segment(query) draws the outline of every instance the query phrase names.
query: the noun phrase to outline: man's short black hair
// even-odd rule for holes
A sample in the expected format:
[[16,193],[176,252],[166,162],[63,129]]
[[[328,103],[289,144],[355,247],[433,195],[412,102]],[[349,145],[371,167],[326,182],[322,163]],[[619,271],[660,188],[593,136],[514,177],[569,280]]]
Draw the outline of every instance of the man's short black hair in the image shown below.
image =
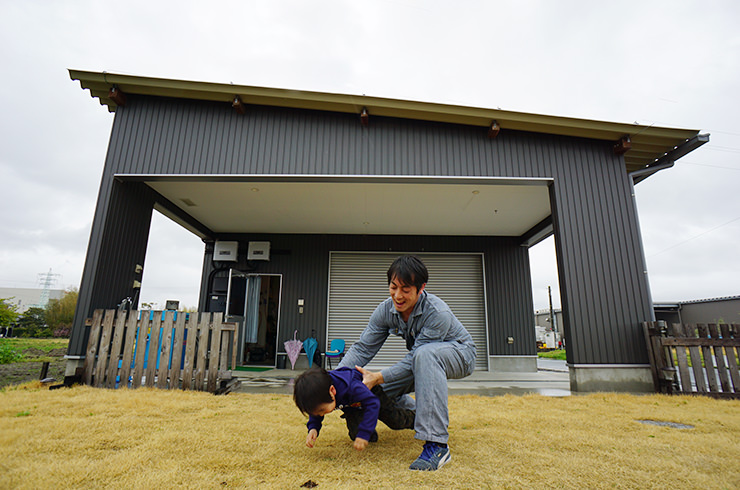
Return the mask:
[[293,397],[297,407],[305,415],[310,415],[321,405],[327,403],[331,403],[333,399],[330,393],[330,388],[333,384],[331,377],[325,369],[316,366],[307,370],[296,378],[294,385],[294,392]]
[[411,255],[403,255],[394,260],[387,272],[388,282],[389,285],[394,278],[396,278],[405,284],[414,286],[419,290],[424,284],[428,282],[428,271],[426,267],[419,257]]

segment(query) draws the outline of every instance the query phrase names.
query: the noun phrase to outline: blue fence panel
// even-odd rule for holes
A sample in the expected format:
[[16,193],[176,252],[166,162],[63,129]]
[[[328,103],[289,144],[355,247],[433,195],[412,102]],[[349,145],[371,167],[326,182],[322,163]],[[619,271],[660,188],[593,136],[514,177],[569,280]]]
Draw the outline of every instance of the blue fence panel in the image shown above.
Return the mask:
[[[134,351],[131,366],[132,373],[129,377],[127,386],[131,386],[134,367],[136,360],[138,344],[138,338],[141,333],[138,326],[134,342]],[[151,335],[147,328],[147,334],[144,353],[144,360],[143,369],[146,370],[148,365],[148,357]],[[156,360],[156,368],[158,371],[160,364],[160,359],[162,350],[163,332],[164,327],[160,327],[158,350]],[[184,364],[188,329],[185,329],[184,334],[181,356],[180,370],[184,369]],[[170,350],[168,362],[168,369],[172,368],[172,360],[175,348]],[[119,388],[120,382],[120,376],[117,376],[115,388]],[[162,311],[161,321],[164,322],[165,316],[168,310]],[[175,328],[173,325],[171,337],[173,342],[175,337]],[[154,316],[154,310],[149,313],[150,317],[149,320],[153,322]],[[174,311],[173,323],[177,321],[178,312]],[[122,360],[118,360],[118,366],[119,370],[122,366]],[[189,321],[189,313],[186,313],[186,322]],[[139,320],[141,320],[141,311],[139,311]]]

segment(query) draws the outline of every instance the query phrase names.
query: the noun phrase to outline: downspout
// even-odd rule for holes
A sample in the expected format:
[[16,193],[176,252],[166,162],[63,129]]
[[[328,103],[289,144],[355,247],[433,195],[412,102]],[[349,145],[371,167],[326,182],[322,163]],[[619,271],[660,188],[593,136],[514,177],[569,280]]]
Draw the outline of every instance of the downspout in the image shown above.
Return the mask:
[[648,300],[650,307],[650,317],[644,321],[656,321],[652,295],[647,268],[647,263],[642,235],[642,231],[640,223],[635,190],[635,183],[661,170],[672,167],[675,162],[671,161],[653,167],[649,167],[632,172],[628,174],[630,184],[630,188],[638,231],[637,235],[639,240],[640,252],[642,256],[643,271]]
[[655,161],[653,164],[641,169],[629,173],[631,192],[635,213],[635,217],[638,227],[638,236],[642,257],[644,268],[645,266],[644,274],[650,308],[650,321],[655,321],[655,315],[653,305],[652,295],[647,272],[647,264],[639,219],[639,215],[637,211],[637,204],[634,185],[659,171],[672,167],[675,161],[701,146],[709,141],[709,134],[698,134],[675,147],[661,158]]

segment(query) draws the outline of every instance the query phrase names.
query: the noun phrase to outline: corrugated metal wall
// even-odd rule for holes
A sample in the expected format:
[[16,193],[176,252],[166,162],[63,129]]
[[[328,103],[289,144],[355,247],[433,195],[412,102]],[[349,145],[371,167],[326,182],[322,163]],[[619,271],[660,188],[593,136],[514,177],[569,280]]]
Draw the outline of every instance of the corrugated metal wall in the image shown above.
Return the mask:
[[[292,337],[293,331],[297,329],[299,338],[305,339],[315,330],[321,347],[326,341],[329,261],[330,251],[386,252],[391,256],[411,252],[434,252],[483,253],[485,283],[495,285],[495,295],[488,291],[486,309],[488,313],[489,336],[487,349],[479,348],[481,355],[487,351],[493,354],[522,355],[533,355],[535,351],[531,289],[512,289],[505,285],[509,283],[528,283],[528,253],[515,240],[495,237],[380,236],[324,235],[234,235],[226,238],[240,240],[240,261],[229,266],[245,271],[254,265],[256,273],[279,273],[283,276],[278,345]],[[245,262],[246,244],[250,241],[271,241],[271,257],[269,262]],[[498,263],[513,260],[518,255],[525,267],[511,267],[501,270],[490,266],[490,262]],[[204,285],[213,269],[211,255],[207,255],[204,264]],[[506,344],[505,339],[512,332],[517,332],[517,342],[513,345]],[[298,299],[304,299],[304,312],[299,314]],[[208,305],[205,289],[201,297],[201,305]],[[225,277],[228,273],[224,271],[217,274]],[[492,345],[505,346],[493,350]],[[363,285],[357,282],[358,289]],[[497,275],[492,278],[491,271]]]
[[100,216],[110,216],[106,227],[93,227],[90,239],[88,253],[76,308],[75,323],[70,336],[69,352],[72,356],[84,354],[86,348],[87,336],[84,326],[85,319],[91,316],[93,310],[97,308],[115,308],[125,298],[130,297],[135,301],[138,290],[133,288],[133,280],[141,281],[141,274],[136,273],[136,264],[144,266],[145,256],[155,194],[149,187],[142,183],[131,182],[127,183],[111,181],[111,186],[101,189],[96,216],[97,223]]
[[[370,115],[370,127],[362,129],[356,115],[249,106],[246,115],[236,114],[227,104],[132,96],[117,112],[103,178],[100,203],[105,203],[113,173],[216,174],[266,174],[423,175],[526,177],[554,178],[551,190],[569,359],[573,363],[635,363],[647,361],[638,323],[651,315],[636,217],[622,158],[613,155],[610,142],[502,130],[495,140],[487,139],[485,128],[385,118]],[[518,273],[516,284],[505,282],[507,268],[515,267],[511,262],[487,261],[488,276],[503,279],[489,295],[489,312],[493,325],[517,325],[526,315],[520,307],[527,299],[531,326],[531,292],[525,294],[528,280]],[[110,225],[107,206],[96,214],[80,296],[91,294],[88,281],[97,273],[97,236]],[[493,332],[491,352],[529,353],[530,349],[501,345]],[[522,268],[528,261],[524,256],[511,252]],[[514,304],[496,304],[500,297],[514,300]],[[79,314],[75,321],[75,329],[85,320]],[[146,240],[145,233],[131,239]],[[89,300],[82,307],[92,308]]]

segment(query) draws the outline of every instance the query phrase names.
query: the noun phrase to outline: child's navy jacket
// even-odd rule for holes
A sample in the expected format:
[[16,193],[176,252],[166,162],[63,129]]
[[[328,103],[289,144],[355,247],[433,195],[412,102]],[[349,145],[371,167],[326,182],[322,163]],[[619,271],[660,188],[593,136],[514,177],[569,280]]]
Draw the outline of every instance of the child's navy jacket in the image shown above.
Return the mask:
[[[368,440],[375,429],[379,413],[380,403],[378,399],[362,382],[362,374],[355,368],[342,367],[328,372],[332,379],[336,392],[336,409],[361,409],[363,414],[356,437]],[[317,416],[309,415],[307,426],[308,430],[315,429],[320,432],[324,416]]]

